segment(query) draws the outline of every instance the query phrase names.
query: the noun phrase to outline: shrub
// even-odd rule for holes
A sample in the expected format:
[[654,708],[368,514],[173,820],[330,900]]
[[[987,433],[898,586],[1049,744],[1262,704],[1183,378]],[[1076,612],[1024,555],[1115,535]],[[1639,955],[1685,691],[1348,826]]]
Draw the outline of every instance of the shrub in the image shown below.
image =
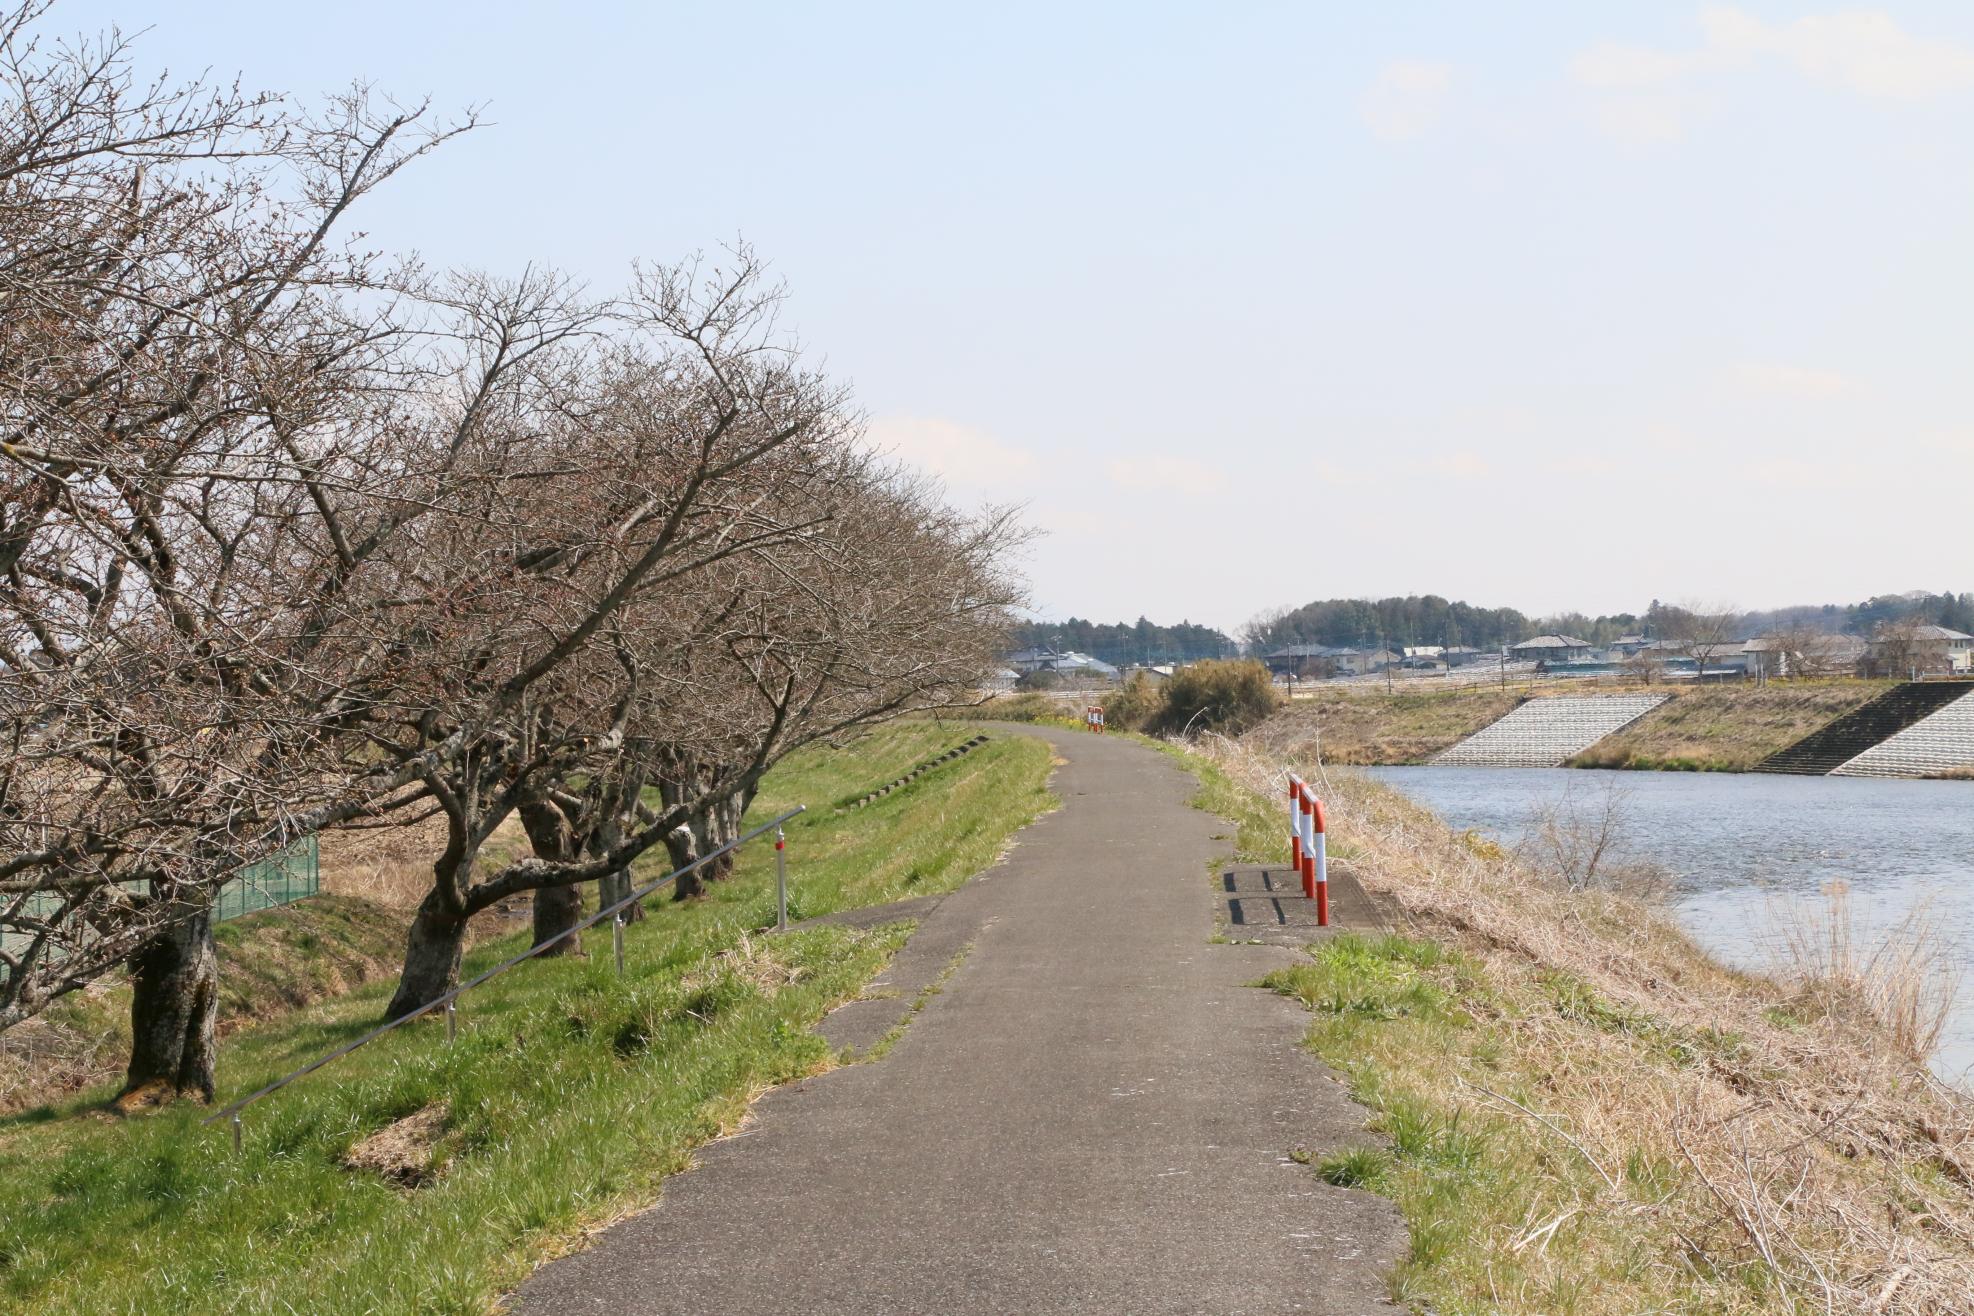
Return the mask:
[[1015,689],[1021,691],[1044,691],[1056,689],[1062,684],[1062,676],[1052,669],[1040,668],[1021,675],[1015,683]]
[[1183,733],[1192,730],[1211,730],[1233,735],[1243,732],[1266,718],[1278,705],[1278,696],[1266,668],[1259,661],[1251,660],[1206,660],[1180,669],[1163,684],[1163,707],[1149,730],[1165,734]]
[[1106,725],[1112,729],[1141,731],[1150,728],[1163,714],[1165,703],[1163,691],[1148,675],[1140,671],[1132,674],[1122,688],[1103,702]]

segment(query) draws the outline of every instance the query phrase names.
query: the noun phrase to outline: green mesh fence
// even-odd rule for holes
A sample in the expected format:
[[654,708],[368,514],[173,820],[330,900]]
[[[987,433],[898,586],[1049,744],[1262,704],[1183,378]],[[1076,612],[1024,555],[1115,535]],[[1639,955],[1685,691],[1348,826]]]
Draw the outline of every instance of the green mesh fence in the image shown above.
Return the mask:
[[316,837],[310,836],[281,855],[244,869],[221,890],[215,913],[216,920],[231,919],[317,894],[320,890],[319,849]]
[[[235,918],[317,894],[320,890],[319,845],[312,835],[280,855],[243,869],[221,889],[215,908],[216,921]],[[31,916],[52,914],[60,905],[54,897],[32,896],[23,911]],[[27,938],[0,930],[0,948],[10,953],[27,945]],[[131,883],[128,888],[141,895],[147,888],[145,883]],[[0,963],[0,977],[6,973],[5,966]]]

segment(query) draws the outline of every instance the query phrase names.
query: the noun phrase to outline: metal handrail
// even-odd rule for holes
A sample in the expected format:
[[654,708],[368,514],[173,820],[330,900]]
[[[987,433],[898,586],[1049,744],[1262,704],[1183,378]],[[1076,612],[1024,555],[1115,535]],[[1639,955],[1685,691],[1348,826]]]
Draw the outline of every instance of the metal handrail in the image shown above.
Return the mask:
[[[419,1008],[377,1027],[350,1042],[230,1104],[200,1122],[203,1127],[227,1118],[232,1124],[235,1149],[239,1147],[241,1135],[240,1113],[248,1106],[312,1072],[437,1009],[444,1008],[448,1021],[448,1041],[456,1032],[455,1000],[466,992],[647,897],[657,889],[734,850],[770,830],[779,830],[787,821],[807,811],[800,805],[643,887],[610,906],[493,967]],[[778,877],[778,927],[786,928],[785,877]],[[616,925],[618,969],[622,970],[621,922]],[[778,864],[781,849],[778,836]]]

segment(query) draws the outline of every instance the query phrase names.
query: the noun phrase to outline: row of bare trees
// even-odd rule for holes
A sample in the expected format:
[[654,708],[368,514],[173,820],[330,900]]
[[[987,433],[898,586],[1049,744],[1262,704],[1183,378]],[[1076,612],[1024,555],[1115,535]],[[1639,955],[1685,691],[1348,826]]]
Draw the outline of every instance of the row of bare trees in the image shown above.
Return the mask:
[[[765,770],[793,749],[969,690],[1016,598],[1007,563],[1020,532],[1008,513],[957,514],[934,487],[870,454],[846,390],[807,366],[776,324],[782,298],[751,253],[639,272],[621,296],[599,299],[540,269],[514,279],[438,274],[362,252],[343,231],[363,196],[460,129],[354,91],[316,112],[226,88],[135,83],[124,43],[39,44],[39,4],[0,17],[0,729],[0,1029],[124,967],[135,989],[127,1102],[213,1095],[214,900],[243,869],[324,828],[445,822],[390,1014],[412,1011],[455,985],[468,920],[497,901],[533,892],[541,939],[578,920],[586,885],[624,892],[629,864],[657,845],[682,863],[729,839]],[[499,866],[482,862],[488,836],[510,818],[524,827],[533,854]]]

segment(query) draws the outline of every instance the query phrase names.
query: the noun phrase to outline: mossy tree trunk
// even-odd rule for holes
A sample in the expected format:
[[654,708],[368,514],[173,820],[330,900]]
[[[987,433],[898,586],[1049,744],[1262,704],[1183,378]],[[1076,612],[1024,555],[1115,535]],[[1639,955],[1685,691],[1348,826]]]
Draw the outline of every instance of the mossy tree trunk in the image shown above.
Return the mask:
[[218,1002],[218,969],[212,931],[213,911],[209,893],[179,915],[130,960],[132,1045],[125,1085],[114,1105],[123,1112],[169,1104],[182,1098],[210,1102],[215,1093],[216,1025]]

